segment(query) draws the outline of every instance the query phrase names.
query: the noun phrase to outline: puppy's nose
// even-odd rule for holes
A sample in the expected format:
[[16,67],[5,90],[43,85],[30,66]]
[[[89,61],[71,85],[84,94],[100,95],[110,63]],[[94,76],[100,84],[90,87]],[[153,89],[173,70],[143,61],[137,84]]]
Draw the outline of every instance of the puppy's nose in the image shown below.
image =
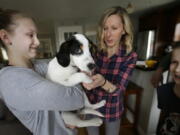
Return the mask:
[[90,63],[87,65],[90,70],[92,70],[97,66],[95,64],[91,63]]

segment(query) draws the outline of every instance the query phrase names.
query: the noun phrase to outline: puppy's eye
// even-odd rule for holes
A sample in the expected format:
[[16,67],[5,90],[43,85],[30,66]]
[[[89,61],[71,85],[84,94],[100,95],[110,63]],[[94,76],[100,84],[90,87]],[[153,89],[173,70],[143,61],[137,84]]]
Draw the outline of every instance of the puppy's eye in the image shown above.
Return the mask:
[[71,48],[71,54],[76,55],[81,55],[83,53],[83,49],[81,45],[78,43],[74,44],[73,44]]
[[77,49],[75,49],[74,52],[76,54],[82,54],[82,52],[83,52],[81,48]]

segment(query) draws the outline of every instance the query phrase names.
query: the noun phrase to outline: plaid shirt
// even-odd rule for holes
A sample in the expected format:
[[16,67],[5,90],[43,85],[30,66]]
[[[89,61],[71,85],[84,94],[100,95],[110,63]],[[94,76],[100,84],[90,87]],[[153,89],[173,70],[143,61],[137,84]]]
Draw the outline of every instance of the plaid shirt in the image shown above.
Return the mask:
[[137,54],[134,52],[132,52],[127,55],[126,56],[126,51],[125,47],[122,46],[116,54],[109,58],[108,59],[107,54],[102,52],[98,53],[96,58],[95,59],[97,66],[95,73],[99,73],[103,75],[105,79],[116,85],[117,89],[116,91],[112,93],[108,93],[103,89],[101,87],[95,88],[96,89],[90,91],[86,91],[88,97],[91,103],[96,103],[104,99],[106,100],[106,105],[103,107],[99,108],[99,110],[105,117],[104,119],[107,121],[112,121],[116,120],[120,118],[122,114],[124,109],[123,102],[123,95],[128,83],[128,79],[134,69],[137,58]]

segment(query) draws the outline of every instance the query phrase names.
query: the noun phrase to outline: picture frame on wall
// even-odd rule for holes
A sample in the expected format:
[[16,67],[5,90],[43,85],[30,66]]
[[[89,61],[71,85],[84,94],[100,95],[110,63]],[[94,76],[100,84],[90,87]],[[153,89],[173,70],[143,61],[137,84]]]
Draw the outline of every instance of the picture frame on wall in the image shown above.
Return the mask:
[[51,39],[49,38],[43,38],[38,40],[40,41],[40,46],[38,48],[37,58],[41,58],[39,59],[44,58],[52,58],[53,56],[53,52]]
[[57,37],[58,35],[58,42],[56,46],[57,51],[58,51],[60,46],[63,42],[67,40],[73,35],[77,33],[78,33],[82,34],[83,32],[83,27],[79,25],[75,25],[77,26],[62,26],[58,27],[58,31],[56,32],[58,32]]

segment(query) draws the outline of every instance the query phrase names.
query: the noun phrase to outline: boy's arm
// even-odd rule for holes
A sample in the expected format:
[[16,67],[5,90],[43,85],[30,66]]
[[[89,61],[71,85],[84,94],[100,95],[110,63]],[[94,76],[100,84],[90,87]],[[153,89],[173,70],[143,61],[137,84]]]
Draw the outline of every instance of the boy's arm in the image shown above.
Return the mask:
[[152,84],[155,88],[158,87],[159,84],[162,80],[162,75],[164,71],[168,70],[171,62],[171,53],[170,53],[164,57],[160,62],[157,69],[156,70],[153,74],[151,78],[151,82]]

